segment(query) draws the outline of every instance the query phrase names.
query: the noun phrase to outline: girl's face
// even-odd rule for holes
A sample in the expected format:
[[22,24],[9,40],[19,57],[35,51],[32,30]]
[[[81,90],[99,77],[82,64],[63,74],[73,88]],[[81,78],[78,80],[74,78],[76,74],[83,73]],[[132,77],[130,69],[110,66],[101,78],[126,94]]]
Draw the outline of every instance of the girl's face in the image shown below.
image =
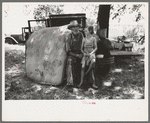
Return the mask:
[[90,34],[89,29],[88,31],[88,27],[87,29],[86,27],[84,31],[86,36]]

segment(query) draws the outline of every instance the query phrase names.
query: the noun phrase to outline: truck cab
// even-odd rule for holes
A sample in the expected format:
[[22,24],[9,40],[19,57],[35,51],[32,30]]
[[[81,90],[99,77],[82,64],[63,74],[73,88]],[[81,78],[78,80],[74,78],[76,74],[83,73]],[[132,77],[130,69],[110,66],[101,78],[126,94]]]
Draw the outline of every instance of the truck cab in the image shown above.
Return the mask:
[[33,32],[43,28],[52,27],[61,26],[66,25],[70,23],[70,21],[75,20],[77,20],[80,25],[81,23],[81,27],[84,28],[85,28],[86,24],[86,14],[82,13],[78,14],[66,14],[54,15],[50,15],[49,18],[41,20],[28,20],[29,32],[29,33],[33,33]]

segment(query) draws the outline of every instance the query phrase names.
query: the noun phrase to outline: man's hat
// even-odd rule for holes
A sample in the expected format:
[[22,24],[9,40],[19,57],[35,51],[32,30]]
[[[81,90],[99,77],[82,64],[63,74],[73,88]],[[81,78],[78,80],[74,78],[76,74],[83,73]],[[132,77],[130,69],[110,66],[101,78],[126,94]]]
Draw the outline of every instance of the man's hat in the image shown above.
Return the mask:
[[70,29],[73,27],[81,27],[80,23],[79,25],[78,22],[76,20],[72,20],[74,21],[71,21],[67,28]]

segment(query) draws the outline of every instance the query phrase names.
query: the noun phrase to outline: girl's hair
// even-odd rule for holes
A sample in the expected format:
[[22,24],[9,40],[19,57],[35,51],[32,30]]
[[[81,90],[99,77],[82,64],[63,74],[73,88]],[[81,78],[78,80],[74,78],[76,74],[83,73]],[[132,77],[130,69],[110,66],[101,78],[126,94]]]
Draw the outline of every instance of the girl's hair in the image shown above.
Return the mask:
[[94,34],[94,30],[93,26],[88,26],[88,31],[89,29],[90,34]]

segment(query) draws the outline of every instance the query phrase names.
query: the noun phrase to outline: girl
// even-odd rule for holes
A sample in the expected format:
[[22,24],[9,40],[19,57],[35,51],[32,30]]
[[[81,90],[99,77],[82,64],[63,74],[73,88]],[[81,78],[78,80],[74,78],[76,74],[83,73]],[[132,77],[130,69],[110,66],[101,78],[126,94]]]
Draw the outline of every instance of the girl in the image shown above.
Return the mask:
[[96,87],[95,80],[94,71],[95,61],[96,63],[95,53],[97,49],[97,40],[93,35],[94,33],[93,26],[88,26],[90,27],[86,28],[84,32],[85,32],[85,36],[82,41],[81,50],[84,56],[83,57],[81,62],[82,66],[81,73],[81,80],[79,85],[77,86],[80,87],[82,85],[84,77],[85,70],[85,66],[89,66],[88,71],[87,69],[86,75],[91,69],[92,71],[92,77],[94,82],[92,86],[97,89],[98,87],[97,85]]

